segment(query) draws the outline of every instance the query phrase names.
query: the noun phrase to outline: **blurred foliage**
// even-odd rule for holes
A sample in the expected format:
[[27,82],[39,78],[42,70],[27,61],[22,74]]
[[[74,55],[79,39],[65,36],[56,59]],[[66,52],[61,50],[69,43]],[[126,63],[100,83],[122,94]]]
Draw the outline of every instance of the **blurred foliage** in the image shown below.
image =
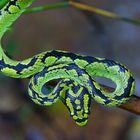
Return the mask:
[[9,0],[0,0],[0,9],[2,9],[6,4]]

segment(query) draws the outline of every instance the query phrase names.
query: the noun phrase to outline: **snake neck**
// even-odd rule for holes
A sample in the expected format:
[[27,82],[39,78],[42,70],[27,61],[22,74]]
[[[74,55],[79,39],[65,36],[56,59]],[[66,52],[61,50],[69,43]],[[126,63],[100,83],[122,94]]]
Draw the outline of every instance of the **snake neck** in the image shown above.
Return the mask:
[[[4,34],[11,26],[18,17],[24,12],[26,8],[30,6],[34,0],[10,0],[2,7],[4,8],[0,9],[0,43]],[[9,61],[9,64],[11,61],[11,63],[15,61],[13,60],[11,60],[11,59],[7,57],[2,48],[0,44],[0,69],[2,68],[6,61]]]

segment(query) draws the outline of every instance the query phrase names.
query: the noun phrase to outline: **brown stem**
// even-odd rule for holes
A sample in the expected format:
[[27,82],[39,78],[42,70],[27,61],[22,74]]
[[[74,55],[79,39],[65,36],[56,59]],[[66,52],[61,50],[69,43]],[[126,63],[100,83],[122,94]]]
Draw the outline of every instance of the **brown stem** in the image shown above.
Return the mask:
[[[133,95],[131,99],[126,103],[118,107],[125,110],[126,110],[135,114],[140,115],[140,97],[136,96],[137,95]],[[113,88],[102,85],[105,91],[106,90],[108,92],[112,92],[114,89]]]
[[128,110],[130,112],[134,113],[138,115],[140,115],[140,97],[139,97],[135,95],[133,95],[131,99],[129,99],[131,100],[126,103],[120,106],[120,108],[125,109],[123,110]]

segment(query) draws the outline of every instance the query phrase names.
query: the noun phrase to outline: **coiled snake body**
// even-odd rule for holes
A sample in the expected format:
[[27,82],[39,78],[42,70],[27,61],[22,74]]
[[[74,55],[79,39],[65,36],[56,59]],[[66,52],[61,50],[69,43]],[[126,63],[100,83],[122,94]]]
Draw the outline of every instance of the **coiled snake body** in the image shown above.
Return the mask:
[[[29,83],[28,89],[29,95],[34,102],[41,105],[52,105],[60,98],[70,111],[70,114],[76,122],[77,124],[82,126],[86,124],[88,119],[88,116],[90,112],[90,108],[91,100],[93,99],[100,103],[104,105],[111,106],[117,106],[122,104],[129,100],[133,92],[134,88],[134,80],[130,71],[124,66],[114,61],[103,58],[99,58],[71,53],[63,51],[56,51],[56,50],[44,52],[34,56],[34,57],[21,61],[16,61],[11,59],[6,55],[0,46],[0,69],[2,73],[8,76],[16,78],[25,78],[32,77]],[[3,35],[11,25],[24,11],[34,0],[10,0],[0,11],[0,39]],[[116,83],[116,89],[112,93],[108,93],[94,80],[94,76],[104,77],[110,79]],[[57,80],[60,80],[54,88],[47,86],[48,81]]]

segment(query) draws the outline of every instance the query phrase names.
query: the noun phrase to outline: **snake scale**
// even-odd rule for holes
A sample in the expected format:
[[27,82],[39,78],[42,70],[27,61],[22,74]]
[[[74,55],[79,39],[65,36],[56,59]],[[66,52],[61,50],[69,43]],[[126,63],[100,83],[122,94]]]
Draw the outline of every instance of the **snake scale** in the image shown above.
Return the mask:
[[[130,71],[126,67],[119,63],[112,60],[76,54],[64,51],[55,50],[44,52],[22,61],[16,61],[11,59],[6,55],[0,46],[0,69],[1,73],[14,78],[29,78],[31,77],[28,88],[28,92],[31,99],[36,103],[40,105],[48,106],[53,104],[60,99],[66,106],[70,112],[70,114],[79,126],[84,126],[87,122],[90,111],[91,100],[93,99],[99,103],[108,106],[118,106],[124,103],[129,100],[134,90],[135,82],[133,77]],[[17,18],[25,11],[27,7],[31,5],[34,0],[10,0],[0,9],[0,39],[2,39],[3,35]],[[94,80],[94,76],[103,77],[110,79],[116,83],[116,88],[112,93],[108,93]],[[58,81],[55,87],[50,87],[46,85],[50,83],[49,82],[54,80]]]

